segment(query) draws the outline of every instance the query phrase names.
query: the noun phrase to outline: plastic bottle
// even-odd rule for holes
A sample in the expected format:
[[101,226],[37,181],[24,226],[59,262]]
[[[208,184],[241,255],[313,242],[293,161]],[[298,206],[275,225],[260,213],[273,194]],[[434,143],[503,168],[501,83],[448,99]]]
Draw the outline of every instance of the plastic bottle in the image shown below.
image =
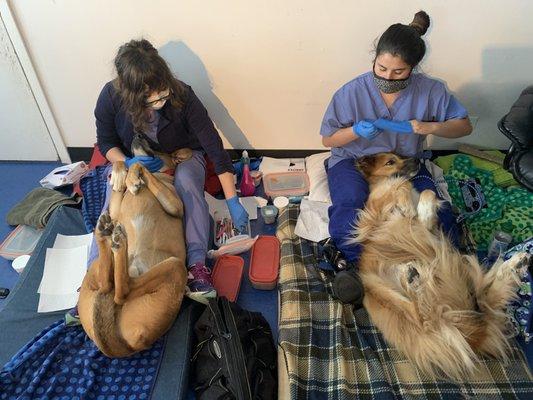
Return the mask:
[[255,187],[253,179],[250,173],[250,162],[247,151],[245,149],[242,154],[241,160],[243,164],[243,170],[240,185],[241,196],[253,196],[255,191]]

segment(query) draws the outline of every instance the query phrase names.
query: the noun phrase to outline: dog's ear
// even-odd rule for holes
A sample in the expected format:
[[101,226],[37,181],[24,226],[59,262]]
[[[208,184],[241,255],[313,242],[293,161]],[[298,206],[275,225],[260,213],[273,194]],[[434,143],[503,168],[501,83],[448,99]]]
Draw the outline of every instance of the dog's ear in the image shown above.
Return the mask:
[[364,156],[357,159],[356,158],[355,164],[356,168],[358,168],[362,173],[367,174],[375,165],[375,163],[376,157],[372,156]]

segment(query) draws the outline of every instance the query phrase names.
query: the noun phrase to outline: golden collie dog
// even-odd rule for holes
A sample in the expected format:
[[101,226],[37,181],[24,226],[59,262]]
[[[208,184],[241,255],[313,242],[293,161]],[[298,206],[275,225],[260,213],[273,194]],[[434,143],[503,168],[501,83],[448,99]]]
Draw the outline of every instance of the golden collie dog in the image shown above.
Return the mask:
[[360,243],[364,246],[358,268],[365,290],[364,304],[374,324],[380,329],[386,340],[400,350],[421,370],[431,376],[460,381],[473,375],[480,355],[487,355],[507,361],[511,348],[508,340],[505,307],[515,295],[519,280],[518,269],[527,267],[529,257],[524,253],[518,254],[505,262],[499,262],[486,272],[475,256],[461,254],[438,227],[437,212],[440,202],[431,190],[421,192],[417,205],[413,202],[411,178],[418,172],[418,161],[400,157],[391,153],[381,153],[359,159],[356,164],[368,181],[370,188],[369,198],[359,217],[352,241]]

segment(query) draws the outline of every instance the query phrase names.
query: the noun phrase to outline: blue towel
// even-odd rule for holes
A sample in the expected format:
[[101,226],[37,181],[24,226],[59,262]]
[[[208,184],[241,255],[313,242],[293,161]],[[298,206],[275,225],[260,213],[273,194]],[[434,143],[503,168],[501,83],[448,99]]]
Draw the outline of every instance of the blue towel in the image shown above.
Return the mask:
[[102,354],[85,333],[81,326],[66,326],[63,319],[45,329],[19,351],[0,371],[0,399],[48,399],[52,398],[67,399],[148,399],[151,395],[162,357],[166,337],[160,339],[149,349],[128,358],[109,358]]
[[99,166],[87,173],[80,181],[80,189],[82,190],[83,196],[82,211],[83,219],[87,232],[93,232],[105,201],[108,176],[111,172],[112,164],[101,166]]

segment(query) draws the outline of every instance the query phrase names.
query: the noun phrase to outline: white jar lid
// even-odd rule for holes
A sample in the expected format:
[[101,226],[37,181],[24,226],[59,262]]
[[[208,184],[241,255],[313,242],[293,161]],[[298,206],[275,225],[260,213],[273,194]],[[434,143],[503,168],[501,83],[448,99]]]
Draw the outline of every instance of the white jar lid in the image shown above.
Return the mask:
[[277,196],[273,201],[274,206],[275,206],[279,209],[280,209],[287,206],[289,204],[289,200],[287,197],[283,196]]
[[21,274],[30,258],[30,255],[21,255],[13,260],[12,265],[13,269],[15,269],[17,273]]

